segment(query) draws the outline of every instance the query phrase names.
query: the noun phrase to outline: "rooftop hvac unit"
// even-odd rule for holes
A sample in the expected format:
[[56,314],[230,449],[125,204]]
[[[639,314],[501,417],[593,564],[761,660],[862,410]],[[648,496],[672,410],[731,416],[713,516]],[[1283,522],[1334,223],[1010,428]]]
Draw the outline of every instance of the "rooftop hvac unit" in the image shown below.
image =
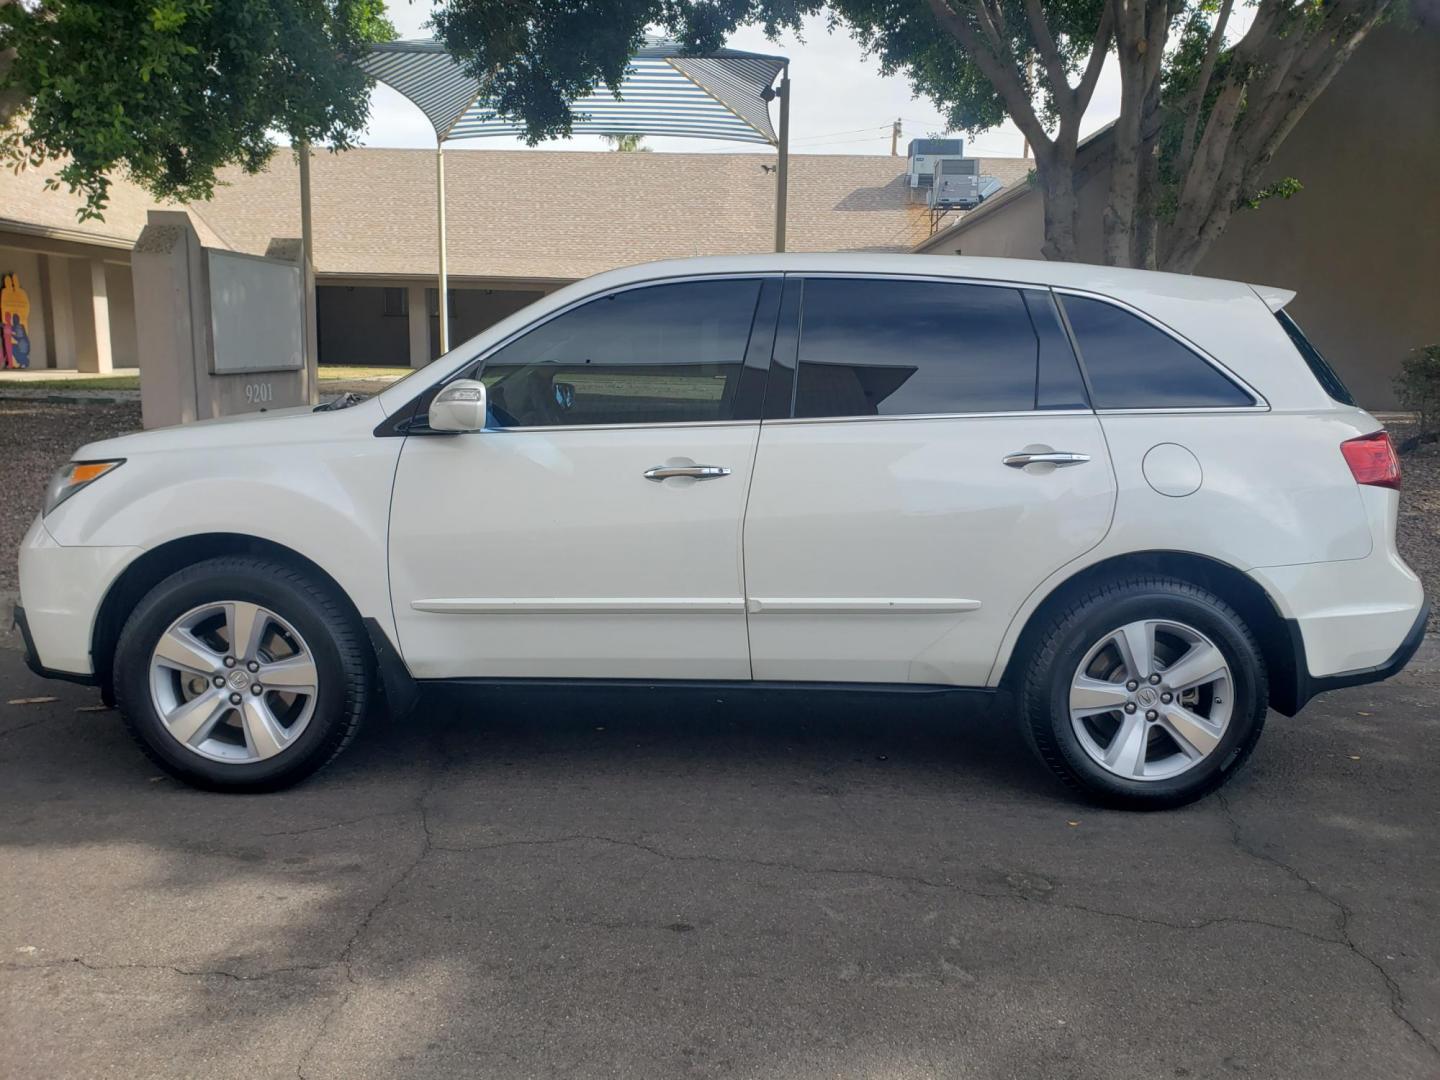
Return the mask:
[[980,160],[957,157],[942,157],[934,162],[929,203],[932,208],[955,208],[968,209],[978,205],[982,198],[981,179],[979,172]]
[[933,182],[935,160],[945,158],[960,158],[963,154],[963,139],[915,139],[910,141],[908,149],[908,180],[910,188],[929,188]]

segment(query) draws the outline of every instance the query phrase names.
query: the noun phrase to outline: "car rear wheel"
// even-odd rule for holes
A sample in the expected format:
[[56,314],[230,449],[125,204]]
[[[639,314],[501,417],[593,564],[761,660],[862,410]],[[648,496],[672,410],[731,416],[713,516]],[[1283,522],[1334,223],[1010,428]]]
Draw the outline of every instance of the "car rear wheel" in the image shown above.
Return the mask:
[[334,758],[353,738],[368,702],[372,665],[359,624],[331,587],[294,568],[262,558],[230,556],[204,561],[168,577],[141,600],[122,631],[115,656],[114,681],[119,708],[131,733],[152,760],[174,776],[197,786],[228,791],[271,791],[300,781]]
[[1103,802],[1133,808],[1163,808],[1181,805],[1215,790],[1244,763],[1262,732],[1267,700],[1266,676],[1259,648],[1244,621],[1221,598],[1188,582],[1164,578],[1134,578],[1099,584],[1049,620],[1034,644],[1021,689],[1021,707],[1027,735],[1043,761],[1066,783]]

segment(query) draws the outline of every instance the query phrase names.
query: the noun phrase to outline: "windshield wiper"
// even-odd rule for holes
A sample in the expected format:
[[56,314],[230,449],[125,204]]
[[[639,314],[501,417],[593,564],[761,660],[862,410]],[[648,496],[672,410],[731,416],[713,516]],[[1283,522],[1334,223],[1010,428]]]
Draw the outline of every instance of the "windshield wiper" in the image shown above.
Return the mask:
[[357,394],[353,392],[346,391],[327,401],[316,405],[313,411],[334,411],[355,406],[367,399],[369,395]]

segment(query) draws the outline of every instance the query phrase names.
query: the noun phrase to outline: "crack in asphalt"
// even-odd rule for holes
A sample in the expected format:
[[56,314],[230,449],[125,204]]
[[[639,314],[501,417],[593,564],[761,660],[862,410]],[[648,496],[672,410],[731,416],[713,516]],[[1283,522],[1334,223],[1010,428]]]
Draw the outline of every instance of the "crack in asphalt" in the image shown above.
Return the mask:
[[42,718],[8,728],[0,732],[0,739],[6,738],[18,733],[40,725],[49,722],[49,718]]
[[262,982],[279,975],[300,972],[322,972],[335,967],[336,963],[285,966],[247,974],[221,969],[189,969],[178,965],[137,962],[96,962],[80,956],[61,959],[29,963],[0,962],[0,970],[18,972],[76,966],[95,972],[108,973],[119,971],[160,971],[187,977],[208,978],[221,978],[237,982]]
[[1241,825],[1225,793],[1219,790],[1215,796],[1231,831],[1232,846],[1245,855],[1280,870],[1336,911],[1337,942],[1374,969],[1383,981],[1387,990],[1390,1012],[1434,1055],[1440,1058],[1440,1047],[1405,1014],[1406,1001],[1399,983],[1379,960],[1362,949],[1351,934],[1350,925],[1353,915],[1351,908],[1292,865],[1245,842]]
[[1236,851],[1285,873],[1335,911],[1336,936],[1329,936],[1286,923],[1235,915],[1180,921],[1096,907],[1051,897],[1035,898],[1016,891],[977,888],[942,879],[863,867],[833,867],[739,856],[676,853],[641,841],[587,833],[499,841],[475,845],[438,844],[430,819],[429,802],[450,766],[450,757],[436,738],[440,759],[408,809],[377,813],[316,827],[263,835],[288,835],[332,829],[363,821],[405,813],[414,813],[421,843],[413,858],[364,913],[335,960],[320,964],[286,966],[248,974],[222,969],[192,969],[173,964],[95,962],[81,957],[33,963],[0,962],[0,971],[77,966],[96,972],[139,970],[162,971],[185,977],[223,979],[238,983],[259,982],[287,973],[341,970],[347,986],[319,1022],[313,1036],[300,1053],[296,1066],[297,1080],[306,1080],[306,1066],[359,985],[352,963],[355,950],[375,920],[433,853],[477,854],[508,849],[586,843],[625,847],[667,862],[749,867],[807,875],[858,877],[956,893],[981,899],[1074,911],[1086,915],[1176,931],[1197,931],[1224,925],[1253,926],[1297,935],[1318,944],[1340,946],[1374,969],[1386,987],[1389,1011],[1432,1053],[1440,1057],[1440,1048],[1405,1015],[1406,1001],[1399,984],[1382,963],[1361,948],[1350,932],[1352,909],[1293,866],[1247,843],[1240,823],[1223,792],[1216,795]]
[[393,817],[413,812],[413,806],[387,811],[377,812],[324,824],[293,829],[262,832],[255,835],[262,837],[278,837],[302,835],[327,831],[373,820],[389,817]]
[[440,767],[432,769],[430,776],[416,796],[411,812],[416,814],[421,833],[421,847],[411,862],[390,884],[363,916],[333,964],[342,970],[348,987],[320,1020],[314,1035],[301,1051],[296,1063],[296,1080],[306,1080],[305,1065],[325,1037],[334,1019],[350,1000],[359,984],[353,972],[352,958],[355,947],[377,916],[389,903],[402,886],[408,882],[428,856],[435,850],[427,803],[450,763],[450,757],[441,744],[437,733],[434,744],[440,755]]
[[1292,933],[1321,944],[1346,945],[1342,939],[1329,937],[1289,924],[1241,916],[1219,916],[1181,922],[1054,899],[1036,899],[1011,890],[986,890],[917,875],[902,874],[866,868],[810,866],[793,862],[735,856],[681,855],[641,842],[593,834],[566,834],[558,837],[524,839],[469,846],[432,845],[432,850],[445,853],[468,854],[519,847],[591,842],[631,848],[666,861],[754,867],[811,875],[858,876],[952,892],[977,898],[1054,908],[1172,930],[1193,931],[1220,925],[1249,925]]

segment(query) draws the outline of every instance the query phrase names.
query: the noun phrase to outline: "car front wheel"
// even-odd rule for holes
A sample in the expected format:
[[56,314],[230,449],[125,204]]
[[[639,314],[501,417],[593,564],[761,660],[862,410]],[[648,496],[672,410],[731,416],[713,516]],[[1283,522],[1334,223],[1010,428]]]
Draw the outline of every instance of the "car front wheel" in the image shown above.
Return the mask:
[[195,564],[162,581],[141,600],[123,628],[115,654],[114,683],[122,717],[141,748],[168,773],[196,786],[226,791],[267,791],[291,785],[325,765],[353,738],[367,705],[371,665],[360,626],[332,587],[293,567],[258,557],[226,556]]
[[1244,763],[1262,732],[1267,700],[1266,674],[1258,645],[1242,618],[1219,597],[1187,581],[1145,577],[1102,583],[1072,602],[1042,629],[1032,651],[1020,695],[1026,733],[1041,758],[1064,782],[1105,803],[1141,809],[1179,806],[1215,790]]

